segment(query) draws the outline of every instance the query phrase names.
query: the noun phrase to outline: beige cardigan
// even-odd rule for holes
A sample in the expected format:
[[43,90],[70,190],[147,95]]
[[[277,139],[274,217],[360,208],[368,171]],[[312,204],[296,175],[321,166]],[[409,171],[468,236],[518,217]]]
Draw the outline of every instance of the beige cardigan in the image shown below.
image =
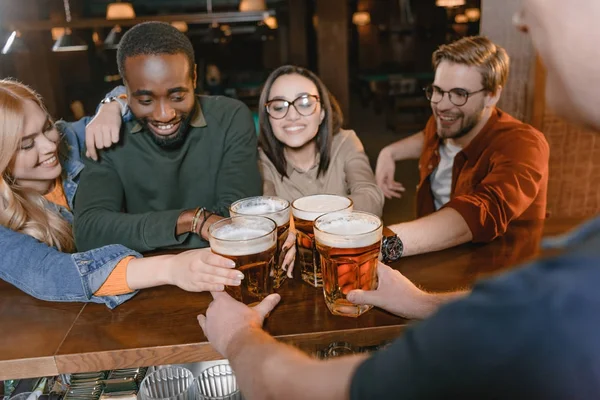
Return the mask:
[[333,139],[330,165],[326,172],[317,178],[319,161],[308,171],[297,170],[288,160],[287,165],[287,177],[282,179],[275,167],[262,150],[259,148],[259,165],[263,180],[263,189],[264,195],[276,196],[291,201],[304,196],[316,194],[332,194],[348,196],[353,200],[355,210],[367,211],[381,217],[384,203],[384,197],[382,191],[376,184],[375,178],[362,144],[353,130],[341,130]]

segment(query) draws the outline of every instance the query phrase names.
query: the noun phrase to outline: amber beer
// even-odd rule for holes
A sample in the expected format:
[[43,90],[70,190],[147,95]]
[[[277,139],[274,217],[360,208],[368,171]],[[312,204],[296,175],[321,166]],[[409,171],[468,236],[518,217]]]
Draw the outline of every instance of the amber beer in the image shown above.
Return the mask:
[[274,267],[276,247],[277,247],[276,224],[273,220],[258,216],[239,216],[222,220],[211,225],[209,229],[209,239],[211,250],[215,253],[230,259],[236,263],[236,268],[245,274],[240,286],[226,286],[226,291],[237,300],[249,305],[256,304],[272,292],[272,280],[270,274]]
[[323,279],[324,295],[327,306],[334,315],[357,317],[369,310],[373,306],[363,305],[356,305],[346,300],[346,296],[352,289],[373,290],[377,287],[377,264],[381,243],[383,227],[380,218],[372,214],[356,211],[348,213],[332,213],[321,216],[315,222],[314,227],[316,246],[320,256]]
[[334,195],[313,195],[300,198],[296,200],[292,203],[292,210],[297,237],[297,255],[302,279],[306,282],[315,287],[319,287],[323,285],[319,256],[316,250],[314,242],[313,224],[315,219],[326,213],[337,211],[351,211],[353,206],[352,200],[346,197]]
[[282,249],[289,233],[290,219],[290,205],[288,201],[280,198],[268,196],[258,196],[242,199],[237,201],[230,206],[230,210],[231,216],[238,216],[253,215],[267,217],[275,221],[277,225],[277,246],[275,258],[274,268],[271,272],[274,288],[279,288],[286,278],[286,274],[282,267],[286,253]]

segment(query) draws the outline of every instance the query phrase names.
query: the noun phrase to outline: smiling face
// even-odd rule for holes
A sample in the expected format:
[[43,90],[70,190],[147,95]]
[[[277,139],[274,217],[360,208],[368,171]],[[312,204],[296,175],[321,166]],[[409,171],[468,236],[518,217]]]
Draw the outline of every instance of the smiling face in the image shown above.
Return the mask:
[[[430,103],[435,118],[438,136],[443,139],[458,139],[470,133],[482,120],[486,106],[490,105],[490,97],[485,90],[468,96],[467,102],[461,106],[456,106],[450,100],[447,92],[438,104]],[[447,61],[442,61],[437,68],[433,85],[444,91],[458,88],[470,92],[476,92],[482,89],[482,76],[477,67],[454,63]]]
[[43,193],[47,190],[61,173],[62,169],[58,157],[58,143],[61,137],[47,114],[33,101],[28,100],[23,103],[25,117],[20,146],[9,169],[11,175],[17,184]]
[[128,93],[129,105],[133,113],[140,122],[151,134],[158,145],[168,148],[176,147],[182,143],[189,128],[189,120],[195,104],[195,75],[191,76],[188,58],[183,54],[161,54],[159,55],[143,55],[131,57],[125,60],[125,80]]
[[597,42],[600,35],[600,25],[597,20],[600,16],[600,2],[596,0],[572,0],[568,2],[556,0],[525,0],[521,12],[515,16],[517,26],[530,34],[534,45],[545,65],[547,73],[546,82],[546,101],[553,111],[576,122],[581,122],[600,130],[600,114],[597,109],[600,98],[599,92],[600,86],[600,47]]
[[[294,106],[290,105],[286,116],[280,119],[276,119],[270,116],[269,119],[274,136],[287,147],[295,148],[299,148],[314,140],[318,132],[319,127],[324,118],[325,114],[320,103],[310,105],[311,101],[305,101],[301,99],[295,105],[301,109],[302,114],[299,113]],[[274,81],[269,93],[268,102],[275,100],[283,100],[290,103],[303,96],[309,99],[314,99],[314,96],[319,97],[317,86],[309,79],[303,76],[296,74],[287,74],[279,77]]]

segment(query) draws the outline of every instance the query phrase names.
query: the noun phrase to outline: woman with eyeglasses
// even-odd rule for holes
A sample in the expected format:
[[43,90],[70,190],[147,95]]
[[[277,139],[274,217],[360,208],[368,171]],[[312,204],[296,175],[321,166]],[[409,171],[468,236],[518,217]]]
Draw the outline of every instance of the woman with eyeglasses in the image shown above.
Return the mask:
[[259,120],[260,124],[259,149],[264,195],[273,195],[291,201],[303,196],[325,193],[348,196],[353,200],[354,208],[381,216],[384,202],[383,194],[376,184],[374,175],[360,140],[354,131],[342,129],[343,115],[337,102],[319,78],[309,70],[295,66],[282,66],[272,72],[266,81],[260,99]]
[[[241,278],[230,260],[211,253],[209,249],[194,250],[175,255],[168,255],[143,258],[137,253],[120,245],[111,245],[81,253],[76,253],[71,228],[73,217],[71,211],[80,173],[83,167],[80,156],[84,150],[86,118],[73,124],[62,122],[54,123],[44,106],[39,95],[27,86],[12,80],[0,80],[0,189],[0,278],[39,299],[51,301],[78,301],[103,303],[112,308],[132,297],[137,289],[166,284],[176,285],[187,291],[223,290],[224,285],[239,285]],[[102,113],[119,113],[118,109],[104,107]]]

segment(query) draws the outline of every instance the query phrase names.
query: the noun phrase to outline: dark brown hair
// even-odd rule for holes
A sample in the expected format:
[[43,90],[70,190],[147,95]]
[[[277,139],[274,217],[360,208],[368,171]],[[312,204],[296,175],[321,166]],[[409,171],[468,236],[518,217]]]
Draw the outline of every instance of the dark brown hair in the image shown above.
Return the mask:
[[320,158],[318,170],[318,175],[324,173],[328,168],[330,161],[332,141],[332,136],[340,131],[343,121],[343,115],[337,101],[318,77],[312,72],[302,67],[286,65],[278,68],[271,73],[265,83],[259,101],[259,120],[260,126],[259,145],[276,168],[282,178],[287,176],[287,161],[284,154],[285,145],[276,138],[273,132],[266,109],[266,104],[269,99],[271,87],[277,78],[284,75],[297,74],[311,80],[317,88],[321,106],[325,114],[317,132],[316,140]]
[[480,71],[482,76],[482,85],[490,93],[495,94],[499,87],[504,87],[508,78],[510,60],[505,50],[487,38],[482,36],[474,36],[470,37],[466,37],[452,43],[440,46],[433,54],[432,59],[432,63],[435,71],[442,61],[448,61],[454,63],[477,67]]

